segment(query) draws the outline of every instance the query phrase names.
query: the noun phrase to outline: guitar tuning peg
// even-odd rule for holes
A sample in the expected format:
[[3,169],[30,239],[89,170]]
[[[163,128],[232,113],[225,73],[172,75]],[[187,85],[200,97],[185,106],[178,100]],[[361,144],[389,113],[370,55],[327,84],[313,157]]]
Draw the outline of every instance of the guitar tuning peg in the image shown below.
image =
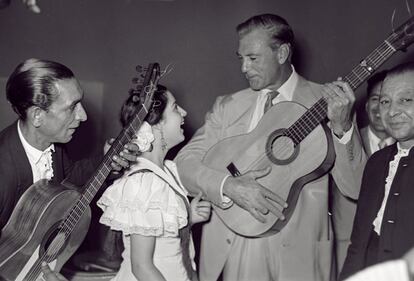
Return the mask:
[[131,88],[131,89],[128,90],[129,95],[133,95],[134,94],[136,90]]
[[132,83],[135,84],[137,84],[143,81],[139,78],[137,77],[135,77],[132,79]]
[[135,69],[136,69],[136,71],[140,73],[141,71],[142,73],[143,67],[141,65],[137,65]]

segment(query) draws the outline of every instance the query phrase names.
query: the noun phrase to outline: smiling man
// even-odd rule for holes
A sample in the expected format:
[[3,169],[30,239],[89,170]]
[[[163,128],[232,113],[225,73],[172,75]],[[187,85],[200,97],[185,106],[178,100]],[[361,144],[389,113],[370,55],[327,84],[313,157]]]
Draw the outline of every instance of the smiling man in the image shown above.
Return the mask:
[[[293,31],[285,19],[272,13],[254,16],[237,26],[239,45],[237,52],[241,65],[241,71],[249,83],[249,87],[232,94],[218,97],[211,111],[206,115],[205,124],[195,134],[190,142],[181,150],[176,159],[181,178],[185,186],[195,194],[202,191],[206,199],[211,201],[218,208],[227,208],[232,204],[236,204],[250,213],[252,217],[260,222],[264,222],[266,214],[270,212],[283,220],[280,210],[286,207],[285,202],[274,192],[259,184],[256,179],[267,175],[271,169],[252,170],[238,177],[234,177],[225,172],[210,167],[203,163],[203,159],[209,149],[217,143],[226,138],[251,132],[257,126],[268,107],[279,102],[293,101],[310,108],[323,94],[328,103],[328,117],[333,134],[336,159],[331,173],[342,193],[355,199],[359,192],[359,184],[365,159],[361,143],[352,123],[351,110],[355,99],[350,88],[346,83],[338,81],[322,86],[307,80],[299,75],[291,63],[294,41]],[[334,273],[333,236],[328,210],[329,176],[325,175],[306,184],[303,189],[291,219],[279,233],[265,237],[247,238],[232,231],[214,212],[210,221],[204,225],[202,237],[200,264],[200,281],[217,280],[221,273],[224,281],[243,280],[281,280],[326,281]],[[272,169],[277,169],[276,164]]]
[[397,66],[388,72],[381,89],[379,111],[382,123],[387,133],[398,142],[373,154],[368,161],[365,169],[351,239],[351,243],[340,278],[346,277],[368,266],[392,259],[399,259],[410,249],[414,246],[414,225],[413,221],[414,207],[413,201],[414,195],[413,185],[414,177],[412,168],[414,164],[414,153],[411,149],[414,145],[414,62]]

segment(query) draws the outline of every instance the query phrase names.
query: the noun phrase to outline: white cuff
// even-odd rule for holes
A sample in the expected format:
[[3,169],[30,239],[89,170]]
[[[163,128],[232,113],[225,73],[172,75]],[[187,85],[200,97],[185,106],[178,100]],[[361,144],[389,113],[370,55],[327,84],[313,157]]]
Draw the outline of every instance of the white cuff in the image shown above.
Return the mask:
[[223,194],[223,190],[224,184],[227,178],[231,176],[230,175],[226,175],[223,179],[220,186],[221,203],[221,207],[225,209],[230,207],[233,203],[233,202],[230,198]]
[[339,138],[332,132],[333,137],[337,139],[339,143],[344,144],[344,145],[348,143],[351,140],[354,128],[354,124],[352,122],[351,127],[346,133],[345,131],[344,135],[340,138]]

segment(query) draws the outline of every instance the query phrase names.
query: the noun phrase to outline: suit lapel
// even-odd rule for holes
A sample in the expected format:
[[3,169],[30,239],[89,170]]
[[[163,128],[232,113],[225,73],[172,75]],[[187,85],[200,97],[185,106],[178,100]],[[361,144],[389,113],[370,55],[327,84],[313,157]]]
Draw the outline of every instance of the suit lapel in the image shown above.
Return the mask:
[[228,114],[225,119],[228,123],[226,124],[228,128],[232,128],[232,132],[236,128],[237,133],[246,133],[249,127],[255,107],[258,96],[259,93],[248,88],[234,95],[238,95],[237,97],[231,96],[234,100],[231,107],[229,107]]

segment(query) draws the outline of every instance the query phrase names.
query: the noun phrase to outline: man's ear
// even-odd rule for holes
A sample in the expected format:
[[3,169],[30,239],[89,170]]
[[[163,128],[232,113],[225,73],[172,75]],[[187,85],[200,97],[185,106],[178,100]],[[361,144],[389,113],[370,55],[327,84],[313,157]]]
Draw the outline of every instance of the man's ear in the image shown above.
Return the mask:
[[32,125],[37,128],[41,126],[43,122],[44,118],[45,111],[39,107],[35,106],[33,106],[29,108],[27,112],[27,118],[29,122],[31,122]]
[[291,54],[291,49],[290,44],[286,43],[283,43],[278,49],[278,60],[279,64],[284,64],[289,58]]

